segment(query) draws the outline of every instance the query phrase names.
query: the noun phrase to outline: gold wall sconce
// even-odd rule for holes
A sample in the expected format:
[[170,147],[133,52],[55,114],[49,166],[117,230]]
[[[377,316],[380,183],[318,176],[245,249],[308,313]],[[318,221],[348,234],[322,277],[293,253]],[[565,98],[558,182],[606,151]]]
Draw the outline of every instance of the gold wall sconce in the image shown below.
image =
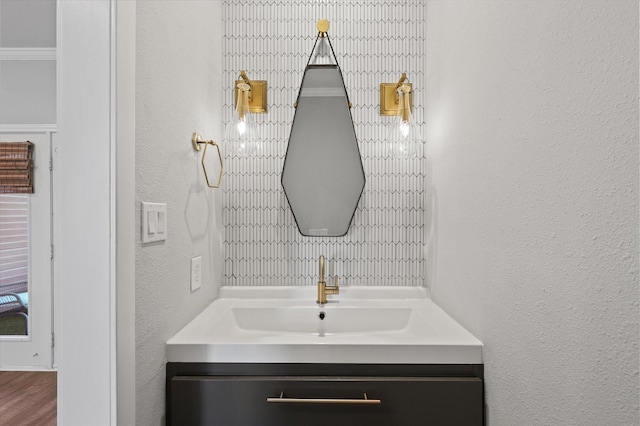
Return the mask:
[[[204,149],[202,155],[201,162],[208,188],[220,188],[223,171],[223,165],[222,158],[218,144],[212,140],[203,140],[200,134],[196,132],[194,132],[191,140],[194,150],[198,152],[202,149],[201,145],[204,145]],[[219,162],[219,172],[216,181],[210,180],[210,175],[207,171],[205,160],[207,152],[208,145],[215,147],[215,148]],[[214,178],[215,173],[211,173],[211,179]]]
[[408,111],[411,111],[413,106],[412,87],[411,83],[407,82],[407,78],[406,73],[402,73],[400,80],[396,83],[380,83],[380,115],[385,116],[397,116],[402,115],[404,110],[407,110],[406,105],[403,105],[400,101],[401,94],[399,92],[409,93],[405,100],[409,103]]
[[402,73],[400,80],[396,83],[380,83],[380,115],[385,116],[392,116],[399,117],[389,126],[387,137],[387,145],[388,151],[391,157],[404,159],[416,157],[418,148],[423,142],[420,127],[411,116],[413,105],[412,85],[407,80],[406,73]]
[[240,70],[240,80],[235,80],[234,105],[238,105],[238,100],[239,94],[246,93],[247,97],[248,112],[253,113],[267,113],[267,80],[250,80],[247,75],[245,70]]
[[260,133],[256,124],[249,115],[256,113],[267,113],[267,81],[263,80],[250,80],[243,69],[240,73],[240,80],[235,80],[234,97],[234,113],[225,130],[224,140],[226,145],[232,153],[242,156],[253,155],[257,150],[262,141]]

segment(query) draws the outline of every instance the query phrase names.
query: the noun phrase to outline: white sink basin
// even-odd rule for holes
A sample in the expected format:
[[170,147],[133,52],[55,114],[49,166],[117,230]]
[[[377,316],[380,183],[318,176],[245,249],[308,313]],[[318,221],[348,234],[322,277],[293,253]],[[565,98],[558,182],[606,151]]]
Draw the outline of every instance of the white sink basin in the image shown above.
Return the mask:
[[401,308],[342,306],[335,304],[329,304],[325,306],[242,307],[232,307],[231,311],[237,327],[243,330],[274,333],[296,333],[326,335],[341,333],[365,333],[398,332],[406,328],[412,313],[412,308]]
[[222,287],[219,298],[215,301],[167,342],[167,362],[274,363],[367,363],[418,364],[482,364],[482,343],[473,336],[430,300],[425,289],[412,287],[341,287],[339,295],[330,296],[329,303],[322,305],[316,304],[316,286],[298,287]]

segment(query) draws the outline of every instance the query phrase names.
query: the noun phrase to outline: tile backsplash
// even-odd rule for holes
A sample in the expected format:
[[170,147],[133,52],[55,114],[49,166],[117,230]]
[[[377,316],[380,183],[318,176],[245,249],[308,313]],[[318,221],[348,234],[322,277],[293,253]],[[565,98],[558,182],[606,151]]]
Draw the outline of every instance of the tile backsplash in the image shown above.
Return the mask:
[[[268,113],[252,115],[261,127],[264,141],[258,152],[248,158],[225,153],[225,172],[223,213],[225,248],[224,285],[312,285],[317,281],[318,257],[323,253],[328,260],[327,275],[339,275],[341,285],[363,285],[416,286],[425,285],[426,263],[424,254],[426,162],[423,145],[417,147],[417,158],[406,160],[392,158],[387,151],[385,140],[392,118],[379,116],[379,85],[383,82],[396,82],[405,71],[414,89],[414,119],[424,128],[425,48],[426,2],[407,0],[326,0],[278,0],[223,1],[223,73],[224,119],[225,125],[230,121],[233,108],[233,83],[242,69],[246,70],[249,78],[268,81]],[[365,188],[349,231],[345,237],[305,237],[299,234],[280,182],[295,102],[306,64],[317,36],[316,21],[324,18],[330,21],[329,35],[353,106],[352,113],[366,177]],[[331,173],[331,164],[327,164],[327,173]]]

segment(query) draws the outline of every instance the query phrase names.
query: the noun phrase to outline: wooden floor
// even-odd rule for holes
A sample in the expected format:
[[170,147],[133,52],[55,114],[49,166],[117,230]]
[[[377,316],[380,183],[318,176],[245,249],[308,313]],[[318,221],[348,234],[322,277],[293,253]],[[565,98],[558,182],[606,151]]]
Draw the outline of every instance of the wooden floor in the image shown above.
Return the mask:
[[26,372],[0,371],[0,425],[15,426],[45,426],[56,425],[57,405],[57,379],[56,372]]

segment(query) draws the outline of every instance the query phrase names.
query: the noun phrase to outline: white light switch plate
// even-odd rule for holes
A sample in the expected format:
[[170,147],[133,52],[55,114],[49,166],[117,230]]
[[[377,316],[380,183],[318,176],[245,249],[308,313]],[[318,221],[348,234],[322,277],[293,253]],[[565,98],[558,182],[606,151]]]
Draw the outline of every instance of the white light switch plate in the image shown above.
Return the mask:
[[196,290],[201,287],[202,273],[202,259],[200,255],[196,257],[191,259],[191,290],[192,292]]
[[154,203],[142,202],[141,215],[142,215],[141,226],[141,235],[142,243],[147,243],[166,240],[167,236],[167,203]]

